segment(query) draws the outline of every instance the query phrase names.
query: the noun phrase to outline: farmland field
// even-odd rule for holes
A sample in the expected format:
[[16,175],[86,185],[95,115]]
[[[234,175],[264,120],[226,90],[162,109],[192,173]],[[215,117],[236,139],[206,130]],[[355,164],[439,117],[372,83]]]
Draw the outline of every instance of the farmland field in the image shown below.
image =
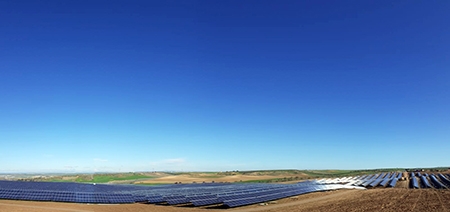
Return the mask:
[[91,174],[86,174],[59,176],[37,179],[40,181],[67,182],[105,183],[138,184],[156,185],[160,184],[189,183],[213,182],[244,182],[255,183],[259,182],[266,183],[293,182],[301,180],[305,180],[321,178],[329,178],[351,176],[371,174],[383,172],[392,172],[402,170],[400,169],[380,169],[378,170],[271,170],[249,171],[219,172],[184,172],[180,173],[164,172],[125,173]]

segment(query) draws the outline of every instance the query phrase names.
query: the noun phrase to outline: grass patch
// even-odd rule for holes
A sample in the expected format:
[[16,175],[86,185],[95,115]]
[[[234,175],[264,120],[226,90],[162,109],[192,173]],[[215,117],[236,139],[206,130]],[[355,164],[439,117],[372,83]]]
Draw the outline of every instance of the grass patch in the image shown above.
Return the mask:
[[142,179],[149,179],[154,178],[154,177],[143,175],[130,175],[126,176],[114,175],[93,175],[92,179],[87,178],[78,178],[77,177],[76,182],[80,182],[99,183],[105,183],[113,181],[135,180]]
[[114,181],[129,181],[156,178],[153,176],[151,176],[138,173],[121,173],[117,174],[86,174],[75,176],[65,176],[55,177],[48,179],[44,180],[46,181],[55,182],[68,182],[89,183],[106,183]]

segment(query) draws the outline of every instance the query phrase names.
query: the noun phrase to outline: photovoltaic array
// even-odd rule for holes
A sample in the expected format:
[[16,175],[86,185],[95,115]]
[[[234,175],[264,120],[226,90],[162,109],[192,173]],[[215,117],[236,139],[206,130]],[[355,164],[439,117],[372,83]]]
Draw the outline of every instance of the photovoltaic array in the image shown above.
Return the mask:
[[442,189],[446,189],[450,188],[450,174],[437,173],[437,174],[433,173],[429,173],[411,172],[410,174],[409,172],[410,184],[410,188],[418,189],[421,188],[429,188]]
[[216,183],[186,184],[153,186],[90,184],[53,182],[29,182],[7,181],[0,181],[0,199],[44,201],[107,204],[116,204],[141,202],[157,204],[179,205],[180,204],[190,204],[194,206],[202,206],[220,204],[230,207],[235,207],[274,200],[283,198],[312,192],[332,190],[353,187],[337,184],[321,184],[314,181],[310,181],[293,184],[260,184],[256,183],[248,184]]
[[[398,181],[403,177],[403,173],[382,173],[380,174],[366,175],[358,177],[350,177],[330,179],[326,179],[318,180],[317,182],[322,184],[326,184],[330,183],[333,184],[338,183],[346,185],[360,186],[368,188],[383,187],[395,187]],[[450,188],[450,174],[436,173],[409,172],[408,177],[410,185],[409,187],[415,189],[423,188],[442,189],[446,189]]]
[[[394,172],[360,176],[307,181],[294,184],[232,183],[215,183],[181,184],[154,186],[124,185],[72,183],[60,182],[33,182],[11,181],[0,181],[0,199],[43,201],[66,202],[100,204],[118,204],[142,202],[142,203],[176,205],[186,204],[194,206],[222,205],[228,207],[235,207],[270,201],[313,192],[343,189],[362,189],[378,187],[395,187],[398,181],[403,177],[402,173]],[[418,173],[409,173],[411,188],[434,188],[441,189],[450,188],[450,175]]]
[[398,180],[402,178],[402,173],[394,172],[392,173],[383,173],[370,175],[366,175],[353,177],[349,177],[330,179],[325,179],[319,180],[316,182],[323,184],[340,184],[365,187],[371,188],[369,187],[395,187],[396,184]]

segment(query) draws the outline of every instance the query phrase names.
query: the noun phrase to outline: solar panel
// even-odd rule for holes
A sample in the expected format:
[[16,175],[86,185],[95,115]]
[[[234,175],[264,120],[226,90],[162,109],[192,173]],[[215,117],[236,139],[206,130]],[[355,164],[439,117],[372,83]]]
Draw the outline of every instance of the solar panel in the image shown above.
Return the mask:
[[424,175],[423,175],[419,178],[421,178],[422,185],[426,188],[431,188],[432,187],[430,183],[428,181]]
[[367,179],[364,183],[360,184],[365,187],[366,187],[371,184],[371,183],[375,181],[376,180],[372,178],[368,180]]
[[222,201],[221,201],[217,198],[209,198],[211,199],[206,199],[192,200],[191,203],[195,206],[204,206],[209,205],[222,203]]
[[418,189],[419,187],[417,179],[414,177],[412,177],[411,180],[412,187]]
[[228,200],[224,201],[223,204],[231,208],[234,207],[242,206],[252,204],[257,202],[255,197],[249,197],[247,198],[240,199]]
[[370,183],[369,186],[371,187],[375,187],[379,185],[383,179],[381,178],[377,178],[377,179]]
[[398,178],[393,178],[389,185],[389,187],[395,187],[396,184],[398,180]]
[[450,187],[450,180],[444,176],[444,175],[439,173],[438,176],[444,184],[446,184],[449,189]]
[[434,175],[430,175],[430,177],[431,181],[436,188],[440,189],[444,189],[447,187],[439,181]]
[[133,195],[133,198],[135,202],[147,202],[147,196],[143,195]]
[[389,182],[390,181],[394,178],[386,178],[388,179],[384,179],[379,185],[383,186],[384,188]]
[[164,202],[164,200],[162,196],[147,196],[147,201],[150,203],[159,203]]
[[133,196],[130,194],[110,194],[108,198],[108,199],[110,203],[119,204],[129,203],[133,203],[135,202]]

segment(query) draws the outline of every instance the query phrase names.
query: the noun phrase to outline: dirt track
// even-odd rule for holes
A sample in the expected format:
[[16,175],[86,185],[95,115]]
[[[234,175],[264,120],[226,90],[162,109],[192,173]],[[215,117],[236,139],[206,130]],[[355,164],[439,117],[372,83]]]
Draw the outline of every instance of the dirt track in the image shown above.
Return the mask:
[[288,198],[277,201],[277,203],[264,206],[254,205],[226,210],[222,209],[210,209],[183,207],[163,206],[140,204],[110,205],[93,205],[66,203],[42,202],[20,201],[0,200],[0,211],[17,212],[42,212],[46,211],[77,212],[142,212],[146,211],[169,212],[181,211],[190,212],[224,211],[235,212],[278,212],[285,211],[302,212],[327,211],[331,212],[340,211],[390,211],[394,212],[411,211],[429,211],[450,212],[450,190],[422,189],[396,189],[347,190],[313,193],[299,196],[298,198]]

